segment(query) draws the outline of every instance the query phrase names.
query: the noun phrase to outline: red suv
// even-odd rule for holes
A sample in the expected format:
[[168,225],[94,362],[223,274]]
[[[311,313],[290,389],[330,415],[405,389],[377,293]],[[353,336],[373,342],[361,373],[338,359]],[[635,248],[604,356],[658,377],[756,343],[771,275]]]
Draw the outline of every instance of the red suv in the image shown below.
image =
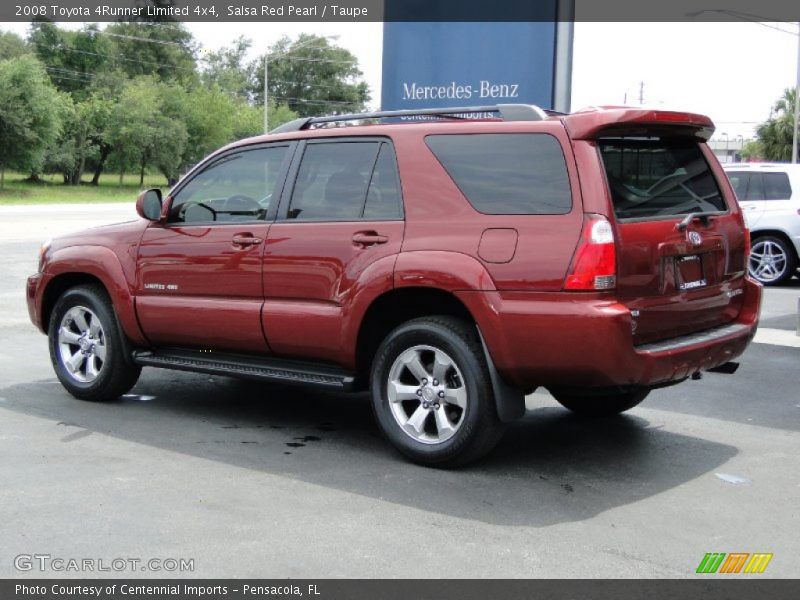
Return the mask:
[[[652,389],[681,382],[708,369],[732,372],[757,327],[761,287],[746,275],[749,236],[729,182],[705,142],[713,131],[712,121],[701,115],[628,108],[598,108],[565,115],[522,104],[302,118],[263,136],[232,143],[203,160],[162,199],[157,189],[144,192],[137,201],[138,220],[57,238],[42,247],[39,271],[27,281],[30,318],[48,337],[56,375],[72,395],[87,400],[110,400],[131,389],[144,365],[345,390],[370,390],[376,420],[391,443],[414,461],[437,466],[461,465],[488,452],[501,437],[504,424],[525,413],[525,395],[543,385],[569,410],[588,415],[613,415],[638,405]],[[488,116],[477,120],[462,116],[482,112]]]

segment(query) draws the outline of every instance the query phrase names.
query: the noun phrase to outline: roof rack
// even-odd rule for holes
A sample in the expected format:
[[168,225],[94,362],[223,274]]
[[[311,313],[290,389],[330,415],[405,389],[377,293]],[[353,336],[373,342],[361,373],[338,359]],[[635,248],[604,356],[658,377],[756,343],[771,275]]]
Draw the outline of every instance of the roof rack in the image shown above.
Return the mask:
[[549,114],[561,114],[550,111],[546,111],[534,105],[524,104],[500,104],[496,105],[461,107],[414,109],[370,112],[317,117],[304,117],[290,121],[270,131],[271,134],[294,132],[307,129],[314,125],[327,123],[409,116],[430,116],[444,118],[452,118],[462,114],[494,112],[499,113],[500,118],[507,121],[539,121],[547,118]]

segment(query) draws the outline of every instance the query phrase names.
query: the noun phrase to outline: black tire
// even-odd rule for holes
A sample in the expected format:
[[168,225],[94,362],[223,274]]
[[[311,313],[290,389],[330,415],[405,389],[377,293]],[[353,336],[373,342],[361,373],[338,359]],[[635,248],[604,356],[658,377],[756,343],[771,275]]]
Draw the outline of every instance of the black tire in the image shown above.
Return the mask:
[[[370,382],[373,410],[379,426],[392,445],[407,457],[418,464],[442,468],[461,466],[484,456],[495,446],[502,436],[504,428],[498,417],[484,352],[474,325],[449,316],[433,316],[411,320],[397,327],[382,342],[373,361]],[[406,431],[395,416],[394,409],[389,400],[390,374],[400,357],[407,352],[416,352],[421,345],[435,350],[419,350],[421,358],[428,352],[435,356],[435,351],[441,351],[452,361],[446,377],[455,390],[463,399],[464,408],[436,399],[436,415],[433,408],[424,421],[429,428],[439,430],[439,418],[452,418],[458,422],[450,438],[424,443]],[[411,410],[422,408],[423,397],[403,403],[412,405]],[[431,364],[425,371],[432,374],[436,372]]]
[[[82,285],[70,289],[63,293],[54,306],[49,323],[48,332],[50,356],[57,377],[70,394],[82,400],[97,401],[114,400],[131,389],[139,378],[141,367],[133,363],[131,357],[127,355],[128,346],[118,322],[111,302],[104,288],[99,285]],[[94,379],[90,381],[80,381],[66,365],[58,335],[66,314],[72,310],[81,308],[88,309],[93,315],[91,323],[95,317],[100,321],[102,344],[105,349],[103,362],[94,363],[100,365]],[[81,345],[68,345],[68,353],[74,349],[79,350]],[[80,329],[77,325],[72,325],[77,333]],[[87,363],[83,362],[83,370],[87,369]]]
[[[784,239],[777,236],[763,235],[753,237],[751,255],[748,260],[748,271],[750,276],[766,286],[773,286],[781,284],[791,278],[796,272],[798,265],[797,257],[794,247]],[[759,260],[753,253],[767,248],[779,249],[783,256],[783,260],[773,258],[774,262],[774,268],[772,272],[766,271],[759,274],[759,267],[763,265],[763,259]],[[780,270],[781,266],[783,269],[778,276],[774,275],[774,269]]]
[[605,394],[593,392],[582,393],[574,391],[563,391],[557,390],[549,390],[553,396],[562,406],[579,415],[595,417],[606,417],[616,415],[631,409],[641,403],[649,395],[650,389],[643,389]]

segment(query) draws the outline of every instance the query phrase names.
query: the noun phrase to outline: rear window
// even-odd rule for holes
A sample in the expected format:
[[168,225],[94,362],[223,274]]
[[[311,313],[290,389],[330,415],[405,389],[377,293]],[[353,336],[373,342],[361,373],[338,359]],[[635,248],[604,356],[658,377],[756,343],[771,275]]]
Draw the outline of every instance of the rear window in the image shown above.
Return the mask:
[[697,143],[691,140],[656,138],[599,139],[599,147],[606,173],[616,216],[620,218],[642,218],[665,217],[696,212],[714,212],[728,210],[719,187]]
[[762,173],[764,183],[765,195],[765,200],[787,200],[791,198],[792,190],[787,173],[777,172],[775,173]]
[[792,191],[788,175],[782,172],[738,171],[725,171],[730,180],[738,199],[744,201],[783,200],[791,199]]
[[426,137],[426,143],[475,210],[485,214],[565,214],[571,211],[572,201],[565,159],[560,145],[555,138],[547,134],[465,134],[461,135],[435,135]]

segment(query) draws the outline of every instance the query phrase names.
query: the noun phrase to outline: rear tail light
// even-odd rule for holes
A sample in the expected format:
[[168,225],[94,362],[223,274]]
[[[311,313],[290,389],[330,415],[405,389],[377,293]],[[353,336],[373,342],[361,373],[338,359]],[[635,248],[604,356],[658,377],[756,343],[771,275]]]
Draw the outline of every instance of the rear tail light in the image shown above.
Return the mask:
[[616,249],[613,228],[607,218],[601,215],[590,214],[585,217],[580,241],[573,258],[572,264],[565,281],[565,290],[608,290],[616,287]]
[[745,227],[745,232],[744,241],[745,245],[744,248],[744,253],[745,261],[746,263],[749,259],[751,248],[751,235],[749,229]]

